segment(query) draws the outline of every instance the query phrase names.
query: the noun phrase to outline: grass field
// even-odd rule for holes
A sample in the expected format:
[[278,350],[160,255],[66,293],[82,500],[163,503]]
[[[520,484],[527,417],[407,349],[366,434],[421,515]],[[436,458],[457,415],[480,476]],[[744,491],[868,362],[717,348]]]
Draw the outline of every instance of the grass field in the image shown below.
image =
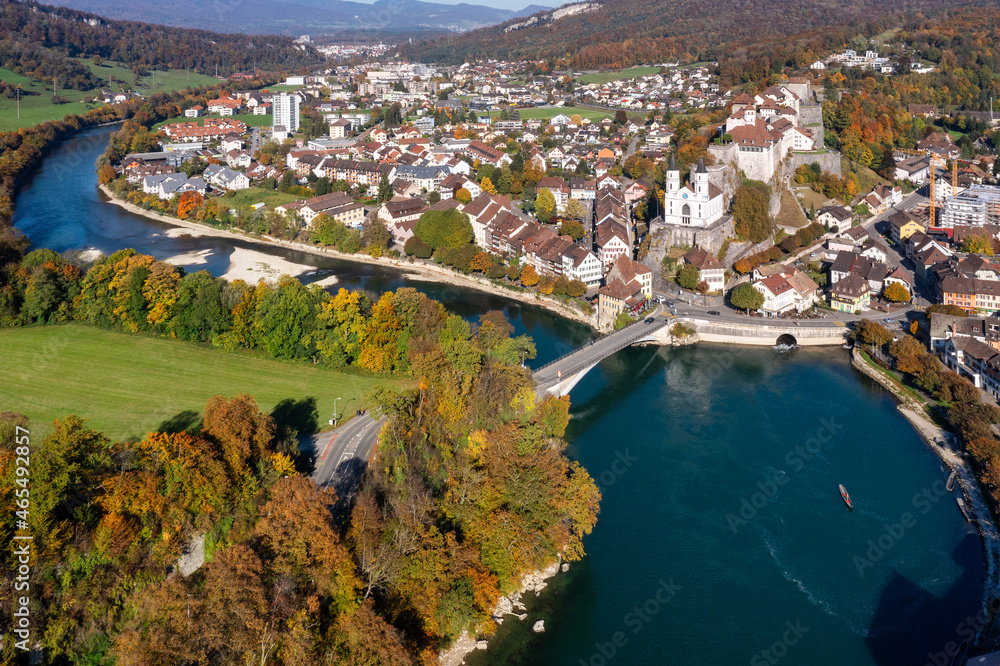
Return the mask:
[[[272,125],[272,114],[260,115],[256,115],[252,114],[240,114],[233,116],[227,116],[224,118],[239,120],[243,122],[250,127],[263,127]],[[224,117],[217,115],[205,115],[196,119],[183,117],[164,120],[157,124],[152,129],[154,131],[166,125],[186,122],[199,121],[199,124],[204,124],[202,121],[207,118],[217,119]]]
[[826,196],[811,189],[806,187],[798,187],[794,192],[801,202],[804,209],[808,210],[813,205],[818,210],[824,206],[828,200]]
[[630,79],[642,76],[647,76],[655,74],[659,72],[659,67],[635,67],[621,70],[613,70],[581,75],[574,77],[577,82],[583,84],[602,84],[617,80]]
[[[600,120],[604,118],[613,118],[615,114],[607,112],[576,107],[548,107],[544,108],[534,108],[518,109],[522,121],[533,119],[543,119],[547,120],[560,114],[564,114],[570,117],[576,114],[594,121]],[[491,117],[495,117],[500,115],[502,111],[496,110],[488,112]],[[481,117],[484,115],[478,112],[476,117]]]
[[7,358],[0,372],[0,407],[28,415],[37,441],[51,431],[51,421],[73,414],[88,418],[90,427],[104,432],[113,440],[143,437],[146,432],[164,427],[168,423],[183,426],[197,423],[208,398],[217,394],[231,396],[241,393],[253,394],[262,410],[271,411],[282,401],[315,401],[317,421],[324,427],[333,411],[336,397],[339,413],[352,413],[362,406],[363,394],[379,385],[394,385],[399,381],[338,373],[310,365],[267,360],[174,340],[148,338],[75,325],[0,330],[0,346]]
[[778,226],[792,228],[798,228],[806,226],[808,221],[796,201],[795,196],[787,189],[782,191],[781,202],[781,206],[775,222]]
[[282,192],[275,190],[270,190],[254,187],[248,189],[236,191],[234,195],[223,199],[227,206],[231,208],[236,208],[243,205],[252,205],[258,203],[263,203],[272,208],[276,206],[298,200],[303,197]]
[[[82,100],[97,94],[99,90],[82,91],[63,89],[57,91],[60,97],[65,97],[69,102],[62,104],[51,103],[52,86],[0,67],[0,80],[15,85],[20,83],[25,93],[21,98],[19,119],[16,100],[0,97],[0,130],[8,130],[31,126],[49,120],[60,119],[69,114],[81,114],[100,105],[96,103],[85,104]],[[197,85],[213,85],[219,81],[212,77],[178,70],[154,71],[139,80],[138,85],[134,85],[135,75],[129,70],[109,61],[97,66],[87,59],[77,59],[102,80],[105,87],[115,91],[119,90],[123,81],[127,89],[133,89],[142,94],[181,89]]]

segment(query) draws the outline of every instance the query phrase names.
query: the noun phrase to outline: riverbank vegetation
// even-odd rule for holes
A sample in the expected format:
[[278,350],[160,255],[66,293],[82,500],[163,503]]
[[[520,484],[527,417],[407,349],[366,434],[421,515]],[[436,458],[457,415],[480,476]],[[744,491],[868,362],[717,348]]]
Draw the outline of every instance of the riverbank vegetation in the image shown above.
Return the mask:
[[[335,297],[287,278],[275,286],[226,283],[203,272],[193,274],[126,249],[82,269],[43,249],[29,254],[6,278],[2,318],[6,325],[47,324],[75,320],[112,330],[208,342],[229,349],[249,349],[261,355],[415,378],[411,389],[378,388],[367,398],[387,420],[379,448],[347,520],[335,523],[329,509],[337,499],[296,472],[294,440],[278,409],[267,415],[250,396],[208,399],[200,429],[177,421],[138,441],[114,441],[73,415],[56,422],[44,442],[32,439],[32,502],[28,526],[37,555],[31,568],[32,624],[48,663],[197,664],[284,663],[428,664],[462,632],[491,633],[490,611],[500,594],[516,591],[523,576],[560,558],[575,559],[582,554],[581,538],[594,527],[600,494],[585,470],[566,459],[562,437],[568,421],[568,399],[537,401],[530,373],[520,366],[522,354],[535,354],[529,338],[511,338],[512,328],[501,312],[486,313],[473,325],[410,288],[375,299],[341,290]],[[14,486],[15,426],[43,430],[19,414],[0,415],[0,474],[9,495]],[[191,575],[178,575],[176,562],[196,537],[204,543],[206,564]],[[12,622],[11,581],[0,589],[0,622]],[[3,534],[15,533],[14,516],[10,511],[0,521]],[[10,571],[14,555],[7,549],[0,564]],[[21,395],[12,404],[30,405]]]
[[[442,306],[409,287],[374,299],[360,292],[339,291],[334,297],[318,286],[307,287],[287,276],[274,285],[227,281],[203,271],[188,274],[181,268],[129,250],[121,250],[83,269],[50,250],[35,250],[25,257],[0,288],[0,325],[11,326],[79,321],[110,330],[155,335],[210,344],[229,350],[247,350],[275,359],[310,361],[335,368],[353,367],[373,374],[410,375],[408,345],[434,335],[450,319]],[[506,338],[491,347],[491,353],[506,361],[520,363],[523,354],[534,359],[535,349],[529,337]]]
[[1000,510],[1000,438],[993,430],[992,425],[1000,422],[1000,408],[982,401],[982,392],[967,379],[944,367],[922,342],[912,335],[894,334],[877,322],[862,320],[852,334],[857,343],[877,352],[872,358],[882,366],[894,369],[905,387],[923,393],[932,420],[945,422],[974,461],[978,478],[993,500],[990,504],[995,520]]

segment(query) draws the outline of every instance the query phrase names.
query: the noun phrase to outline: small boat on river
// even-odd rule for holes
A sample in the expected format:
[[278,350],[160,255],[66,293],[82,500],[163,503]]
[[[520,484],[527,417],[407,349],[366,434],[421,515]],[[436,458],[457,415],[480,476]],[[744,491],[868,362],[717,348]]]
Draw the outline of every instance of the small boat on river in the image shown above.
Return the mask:
[[963,515],[968,522],[972,522],[972,518],[967,507],[965,502],[963,498],[959,497],[955,499]]
[[841,496],[848,508],[853,510],[853,503],[844,485],[840,484],[839,489]]
[[946,488],[949,492],[953,491],[954,489],[957,477],[957,471],[952,471],[947,481]]

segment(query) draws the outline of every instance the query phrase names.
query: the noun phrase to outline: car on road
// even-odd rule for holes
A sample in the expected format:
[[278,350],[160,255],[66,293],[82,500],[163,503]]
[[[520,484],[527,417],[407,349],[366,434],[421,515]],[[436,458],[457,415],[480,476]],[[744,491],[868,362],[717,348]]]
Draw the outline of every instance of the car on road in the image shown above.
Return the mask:
[[654,317],[649,317],[644,320],[646,324],[652,323],[655,321]]
[[883,320],[886,323],[894,323],[894,320],[891,318],[887,318]]
[[719,316],[722,314],[718,311],[714,310],[710,311],[708,311],[707,314],[713,316]]
[[674,302],[668,300],[665,303],[668,308],[673,308],[674,306]]

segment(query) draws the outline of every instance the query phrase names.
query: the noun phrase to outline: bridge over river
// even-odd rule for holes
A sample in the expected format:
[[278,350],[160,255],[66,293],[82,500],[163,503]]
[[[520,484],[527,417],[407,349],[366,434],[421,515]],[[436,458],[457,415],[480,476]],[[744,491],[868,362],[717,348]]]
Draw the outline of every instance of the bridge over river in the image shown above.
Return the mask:
[[674,323],[681,323],[697,332],[696,341],[755,346],[797,345],[804,346],[838,346],[844,343],[848,330],[842,321],[802,320],[797,324],[788,320],[769,320],[728,314],[719,316],[707,315],[686,315],[678,317],[652,316],[594,341],[544,365],[534,371],[538,397],[553,395],[558,397],[568,394],[589,371],[604,359],[631,345],[642,343],[672,344],[673,338],[669,330]]

